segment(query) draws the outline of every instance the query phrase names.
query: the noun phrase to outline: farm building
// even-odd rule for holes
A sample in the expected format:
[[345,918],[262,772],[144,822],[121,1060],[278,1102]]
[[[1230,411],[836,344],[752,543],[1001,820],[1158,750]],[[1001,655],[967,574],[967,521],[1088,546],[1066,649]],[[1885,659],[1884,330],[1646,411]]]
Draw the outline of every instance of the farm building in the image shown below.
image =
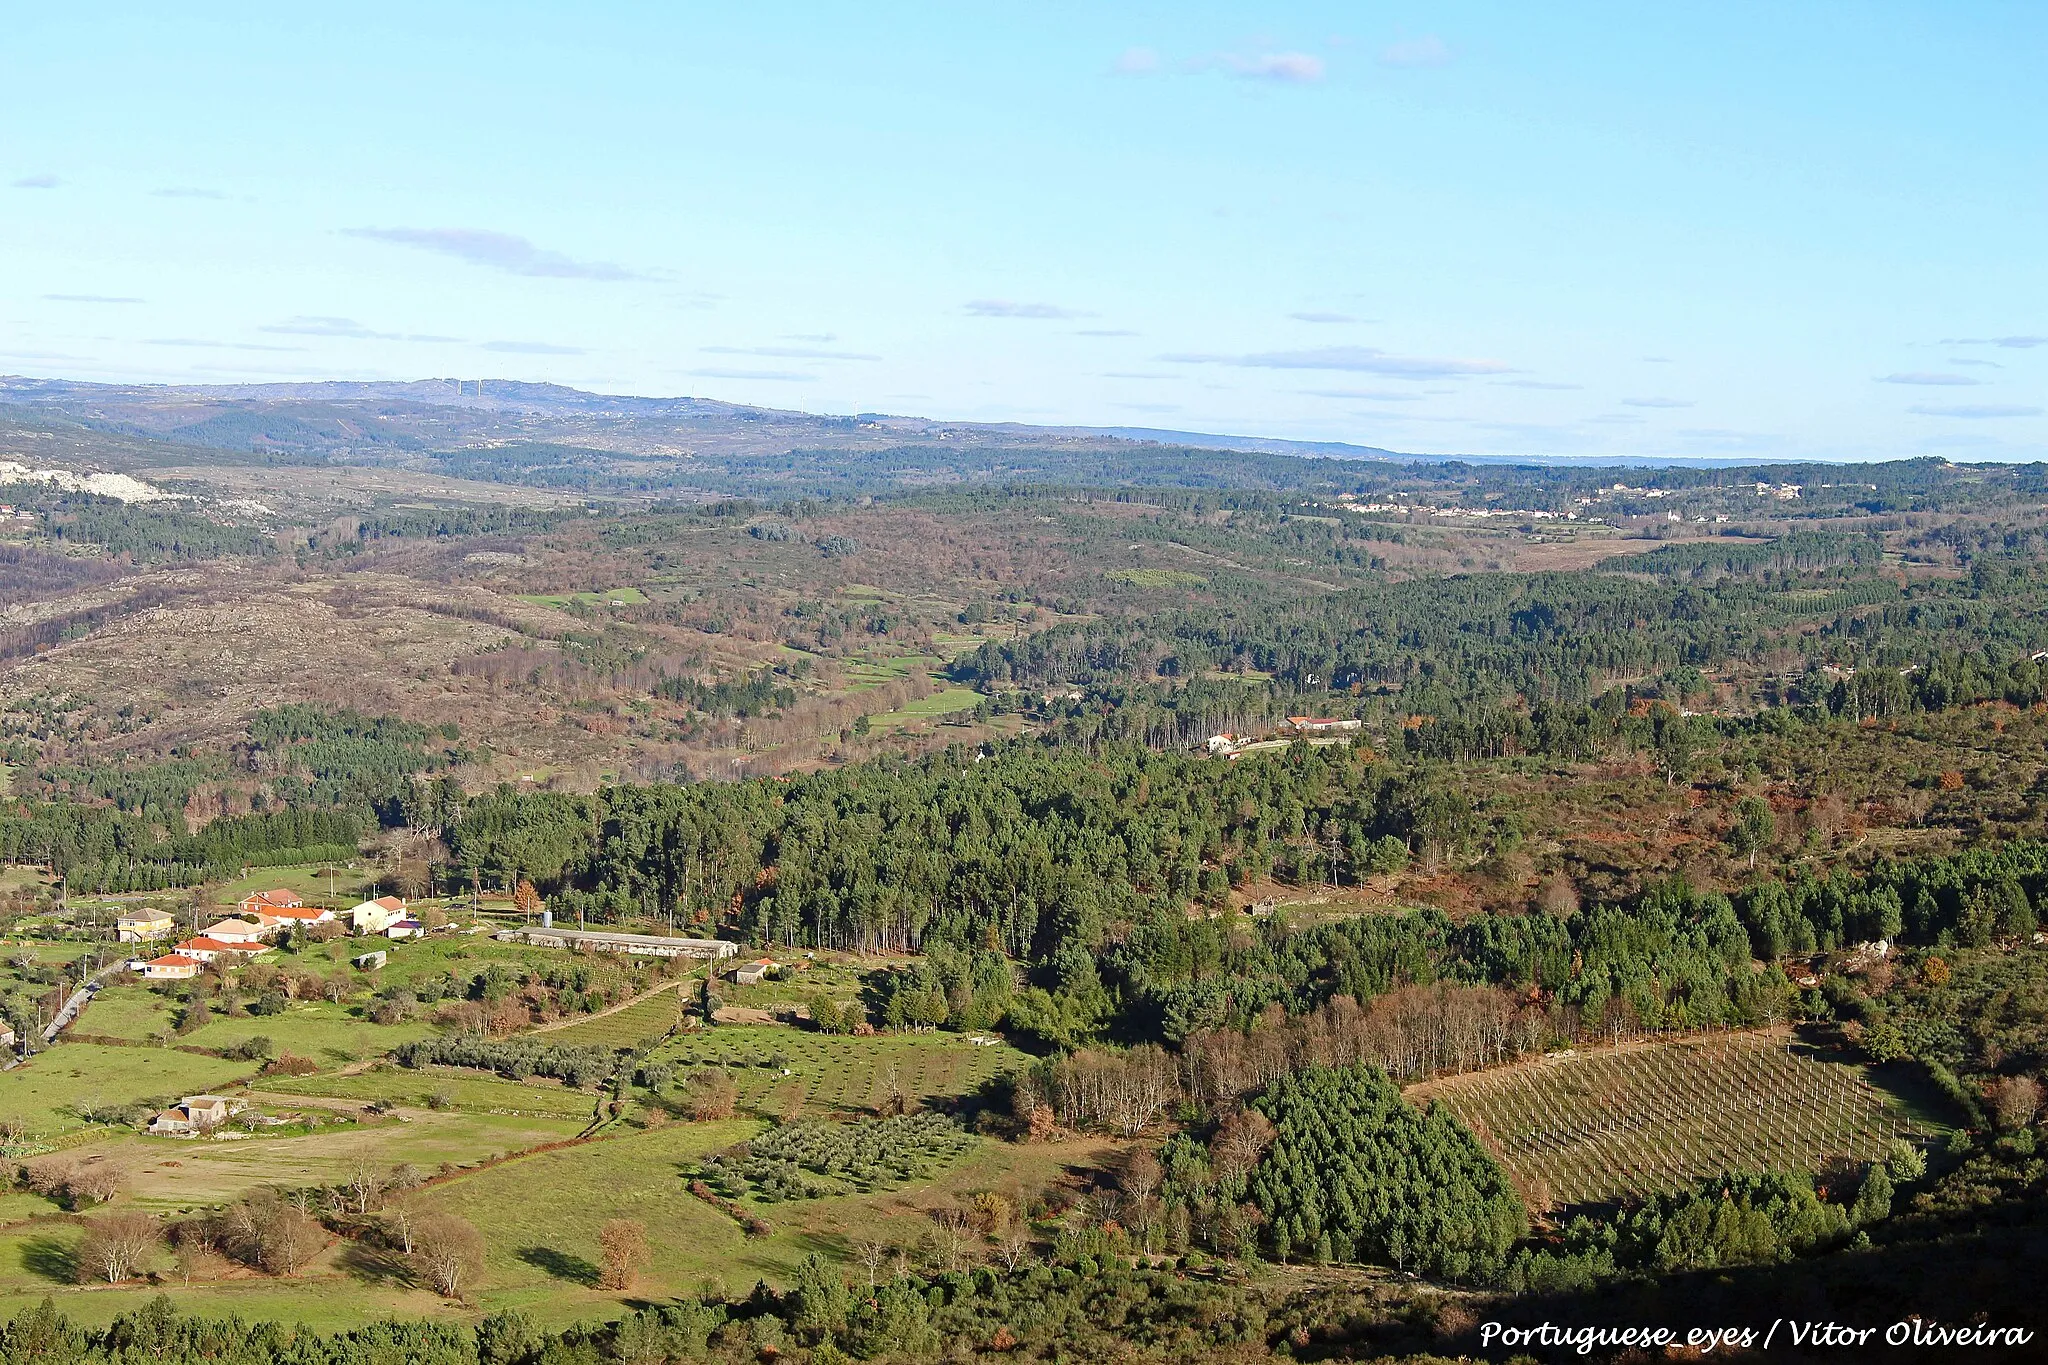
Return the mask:
[[208,927],[201,936],[221,942],[247,944],[258,942],[270,931],[261,925],[247,920],[230,918],[220,921]]
[[383,968],[386,964],[389,954],[384,950],[376,950],[359,955],[351,961],[358,970],[373,971]]
[[191,1136],[203,1134],[221,1126],[242,1107],[241,1102],[218,1096],[195,1095],[185,1097],[179,1105],[158,1113],[147,1131],[158,1135]]
[[198,959],[174,953],[145,961],[138,960],[130,963],[130,969],[149,980],[189,979],[196,976],[202,964]]
[[225,956],[235,962],[250,960],[255,954],[270,951],[269,946],[256,943],[225,941],[202,936],[178,942],[173,949],[175,953],[203,962],[210,962]]
[[117,921],[117,939],[121,942],[144,942],[167,935],[173,931],[175,922],[169,912],[151,909],[122,914]]
[[720,959],[737,955],[738,945],[726,941],[580,930],[556,926],[505,929],[494,936],[499,941],[523,943],[535,946],[656,956]]
[[267,925],[279,926],[291,923],[306,924],[332,922],[336,919],[334,911],[324,908],[295,905],[275,907],[259,912]]
[[1286,724],[1299,733],[1335,733],[1359,730],[1363,722],[1354,718],[1348,719],[1289,716]]
[[395,924],[407,917],[406,902],[401,898],[386,896],[359,903],[348,912],[352,930],[357,934],[382,934]]
[[0,1048],[13,1048],[17,1042],[17,1036],[12,1027],[4,1023],[0,1023]]
[[763,958],[743,965],[735,971],[733,979],[738,985],[759,985],[777,970],[779,964],[771,959]]
[[395,940],[422,937],[425,931],[419,919],[401,918],[388,926],[383,932],[385,937]]
[[243,898],[237,904],[238,911],[246,915],[265,915],[281,909],[295,909],[303,906],[303,900],[295,893],[283,887],[270,890],[257,892]]

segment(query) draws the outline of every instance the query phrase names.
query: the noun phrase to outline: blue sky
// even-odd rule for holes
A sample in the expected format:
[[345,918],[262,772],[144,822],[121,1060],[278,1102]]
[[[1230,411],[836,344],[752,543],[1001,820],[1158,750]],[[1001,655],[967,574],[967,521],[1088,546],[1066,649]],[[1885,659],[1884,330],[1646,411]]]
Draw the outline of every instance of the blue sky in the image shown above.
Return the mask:
[[175,382],[319,378],[520,377],[617,392],[692,394],[810,410],[1259,433],[1436,452],[1863,458],[2048,457],[2048,8],[2037,4],[779,4],[520,5],[191,6],[17,6],[0,49],[0,373]]

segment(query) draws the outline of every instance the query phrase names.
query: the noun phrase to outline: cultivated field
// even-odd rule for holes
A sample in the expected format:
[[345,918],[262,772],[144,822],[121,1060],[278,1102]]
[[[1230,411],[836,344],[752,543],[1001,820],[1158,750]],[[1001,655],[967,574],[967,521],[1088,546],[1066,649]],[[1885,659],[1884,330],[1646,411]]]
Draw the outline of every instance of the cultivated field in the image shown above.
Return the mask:
[[1476,1132],[1507,1168],[1533,1209],[1602,1202],[1630,1194],[1673,1191],[1717,1173],[1785,1169],[1818,1170],[1830,1157],[1874,1158],[1896,1137],[1930,1136],[1938,1126],[1898,1095],[1875,1084],[1867,1067],[1822,1059],[1781,1030],[1716,1035],[1548,1057],[1533,1063],[1435,1081],[1409,1090],[1415,1101],[1442,1100]]
[[1030,1065],[1031,1057],[1008,1045],[978,1046],[953,1033],[884,1034],[867,1037],[828,1036],[781,1026],[732,1025],[677,1036],[652,1054],[684,1073],[702,1066],[721,1065],[737,1084],[742,1108],[771,1107],[771,1093],[794,1083],[804,1086],[806,1112],[823,1115],[878,1111],[894,1088],[909,1101],[966,1094],[989,1078]]
[[542,1029],[538,1033],[548,1044],[637,1049],[651,1043],[674,1028],[689,1003],[689,988],[695,985],[694,980],[685,980],[682,991],[673,985],[663,987],[609,1014]]

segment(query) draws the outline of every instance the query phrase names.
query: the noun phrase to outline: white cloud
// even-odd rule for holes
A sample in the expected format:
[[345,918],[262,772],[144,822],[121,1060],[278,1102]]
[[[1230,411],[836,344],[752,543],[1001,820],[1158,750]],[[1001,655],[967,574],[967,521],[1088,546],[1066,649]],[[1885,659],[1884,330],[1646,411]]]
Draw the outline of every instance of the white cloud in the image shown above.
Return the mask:
[[2039,416],[2044,410],[2038,406],[1989,404],[1965,405],[1915,405],[1907,410],[1918,415],[1973,419]]
[[1445,66],[1453,59],[1452,51],[1442,39],[1435,35],[1423,35],[1416,38],[1392,43],[1381,51],[1380,60],[1382,65],[1400,68],[1420,68]]
[[1335,312],[1315,311],[1301,311],[1288,314],[1292,320],[1318,324],[1345,324],[1357,322],[1358,319],[1350,315]]
[[1150,74],[1158,70],[1161,64],[1160,56],[1154,49],[1142,46],[1131,46],[1119,55],[1113,64],[1112,71],[1119,75],[1139,75]]
[[1308,84],[1321,81],[1325,74],[1325,64],[1321,59],[1310,54],[1295,52],[1282,52],[1249,56],[1228,56],[1224,60],[1234,73],[1244,78],[1266,80],[1284,84]]
[[18,189],[55,189],[63,183],[60,178],[53,174],[44,173],[21,177],[11,181],[11,187]]
[[1030,319],[1072,319],[1092,316],[1086,312],[1050,304],[991,299],[972,300],[964,305],[966,312],[977,317]]
[[1645,397],[1643,398],[1628,398],[1621,400],[1624,406],[1641,408],[1664,409],[1689,408],[1695,405],[1692,400],[1687,400],[1664,397]]
[[2011,335],[2002,337],[1986,338],[1956,338],[1944,339],[1943,345],[1989,345],[2007,348],[2027,349],[2039,346],[2048,346],[2048,336],[2036,335]]
[[1876,382],[1903,385],[1928,386],[1973,386],[1984,382],[1972,377],[1938,372],[1899,372],[1877,377]]
[[615,282],[647,279],[646,275],[609,262],[576,260],[555,251],[541,249],[524,237],[485,229],[463,228],[343,228],[343,235],[418,248],[522,276]]
[[138,304],[144,302],[143,298],[132,296],[111,296],[91,294],[60,294],[54,293],[41,296],[46,300],[51,301],[97,304]]
[[178,338],[147,339],[146,345],[181,348],[230,349],[246,351],[281,352],[300,352],[307,348],[296,346],[278,346],[249,343],[232,343],[206,339]]
[[1210,363],[1256,368],[1343,371],[1415,378],[1434,378],[1461,375],[1511,373],[1511,367],[1495,360],[1416,357],[1391,354],[1377,348],[1354,346],[1331,347],[1237,355],[1193,353],[1166,354],[1157,358],[1170,363]]

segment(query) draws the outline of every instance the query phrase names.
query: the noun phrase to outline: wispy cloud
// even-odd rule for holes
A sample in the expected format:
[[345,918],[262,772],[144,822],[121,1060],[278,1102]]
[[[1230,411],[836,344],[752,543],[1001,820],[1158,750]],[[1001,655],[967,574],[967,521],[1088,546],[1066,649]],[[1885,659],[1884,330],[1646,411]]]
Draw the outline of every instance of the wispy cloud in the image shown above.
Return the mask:
[[1984,382],[1973,377],[1939,372],[1898,372],[1877,377],[1875,382],[1902,385],[1929,386],[1974,386]]
[[648,279],[647,275],[610,262],[577,260],[558,252],[542,249],[522,236],[483,229],[465,228],[343,228],[343,235],[417,248],[521,276],[616,282]]
[[1359,320],[1351,315],[1336,312],[1314,311],[1298,311],[1287,315],[1294,320],[1317,324],[1343,324],[1354,323]]
[[1963,405],[1915,405],[1908,410],[1919,415],[1972,419],[2026,417],[2042,415],[2043,409],[2037,406],[1988,404]]
[[878,361],[883,357],[873,354],[800,347],[781,347],[769,346],[745,348],[725,346],[705,346],[700,349],[708,354],[747,355],[771,358],[858,361]]
[[1496,381],[1497,386],[1513,387],[1532,390],[1567,391],[1581,390],[1584,386],[1579,384],[1563,382],[1544,381],[1529,379],[1510,379]]
[[1383,402],[1410,402],[1421,401],[1422,395],[1408,392],[1343,388],[1298,390],[1303,395],[1323,398]]
[[112,296],[93,294],[71,294],[53,293],[43,295],[44,300],[76,303],[99,304],[138,304],[144,302],[142,298],[134,296]]
[[150,192],[153,197],[212,200],[224,200],[228,197],[222,191],[198,187],[163,187]]
[[837,340],[837,334],[784,334],[782,338],[784,340],[816,344],[827,344]]
[[779,370],[709,368],[699,368],[687,372],[693,376],[718,379],[787,382],[814,382],[818,376],[803,372]]
[[209,349],[226,349],[261,352],[300,352],[307,348],[296,346],[281,346],[250,343],[236,343],[205,339],[183,338],[146,339],[145,344],[163,347]]
[[1610,413],[1599,415],[1586,419],[1590,423],[1613,425],[1633,425],[1645,423],[1647,419],[1631,414]]
[[1223,59],[1226,66],[1235,74],[1243,78],[1269,81],[1284,84],[1309,84],[1321,81],[1326,74],[1324,61],[1314,55],[1297,52],[1276,52],[1248,56],[1230,55]]
[[1695,406],[1694,401],[1665,397],[1645,397],[1641,398],[1628,398],[1621,400],[1624,406],[1640,408],[1665,409],[1689,408]]
[[53,174],[43,173],[21,177],[10,182],[13,189],[55,189],[63,183],[59,177]]
[[1144,75],[1156,72],[1161,67],[1161,57],[1155,49],[1143,46],[1133,46],[1124,50],[1112,64],[1112,73],[1125,76]]
[[1954,365],[1964,366],[1994,368],[2005,368],[2001,363],[1982,358],[1962,357],[1951,357],[1948,362]]
[[972,316],[994,318],[1039,319],[1073,319],[1092,316],[1087,312],[1051,304],[992,299],[971,300],[963,307]]
[[1133,330],[1125,329],[1080,329],[1072,333],[1073,335],[1091,337],[1134,337],[1141,334]]
[[2048,336],[2023,334],[1988,338],[1951,338],[1942,340],[1944,345],[1987,345],[2007,348],[2024,349],[2048,345]]
[[297,316],[280,323],[262,326],[258,330],[273,334],[428,343],[457,343],[461,338],[434,334],[400,333],[377,331],[351,318],[328,316]]
[[1321,370],[1368,373],[1415,378],[1427,378],[1482,374],[1512,373],[1512,368],[1499,361],[1480,359],[1438,358],[1395,355],[1373,347],[1338,346],[1311,349],[1235,355],[1180,353],[1162,355],[1157,358],[1168,363],[1209,363],[1256,368],[1292,370]]
[[1671,357],[1659,355],[1645,355],[1639,358],[1645,363],[1666,364],[1676,363]]
[[1420,68],[1445,66],[1452,60],[1453,54],[1448,45],[1437,35],[1423,35],[1418,37],[1393,43],[1384,48],[1380,55],[1381,65],[1399,68]]
[[586,348],[542,342],[511,340],[494,340],[480,344],[480,349],[500,353],[532,355],[555,355],[566,356],[587,354]]

